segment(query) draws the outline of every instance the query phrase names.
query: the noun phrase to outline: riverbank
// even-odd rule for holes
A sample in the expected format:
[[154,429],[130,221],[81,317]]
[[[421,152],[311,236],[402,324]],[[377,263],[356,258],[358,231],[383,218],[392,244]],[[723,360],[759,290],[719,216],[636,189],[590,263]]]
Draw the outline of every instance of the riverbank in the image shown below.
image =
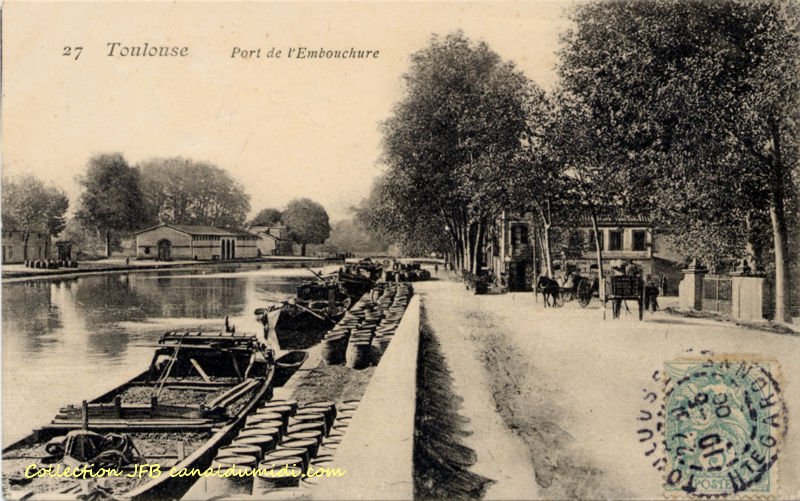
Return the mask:
[[179,261],[159,262],[144,260],[131,260],[127,265],[124,258],[113,258],[96,261],[80,261],[77,268],[43,269],[27,268],[22,264],[2,265],[2,282],[7,283],[25,280],[30,280],[56,278],[68,278],[81,275],[105,273],[124,273],[170,269],[204,268],[245,264],[291,264],[297,266],[304,264],[313,265],[335,263],[339,261],[322,258],[303,256],[276,256],[254,259],[248,259],[225,261],[195,261],[191,260]]

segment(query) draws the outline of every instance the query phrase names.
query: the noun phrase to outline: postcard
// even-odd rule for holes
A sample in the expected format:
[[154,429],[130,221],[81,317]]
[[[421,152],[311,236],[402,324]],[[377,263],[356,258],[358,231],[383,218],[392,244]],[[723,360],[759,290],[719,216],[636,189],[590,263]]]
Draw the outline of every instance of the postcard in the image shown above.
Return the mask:
[[570,1],[8,1],[2,4],[2,99],[0,103],[2,192],[2,487],[5,500],[97,499],[794,499],[800,497],[800,391],[800,87],[800,7],[797,2],[724,0]]

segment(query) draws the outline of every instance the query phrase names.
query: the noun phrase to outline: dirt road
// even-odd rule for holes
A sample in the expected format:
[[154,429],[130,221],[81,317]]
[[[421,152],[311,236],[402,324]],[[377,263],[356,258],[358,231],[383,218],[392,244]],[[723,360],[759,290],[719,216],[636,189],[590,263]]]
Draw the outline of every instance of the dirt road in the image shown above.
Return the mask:
[[[585,498],[650,499],[663,497],[664,472],[658,471],[657,454],[646,454],[649,443],[639,441],[648,391],[659,390],[665,362],[696,355],[756,353],[779,362],[783,397],[789,412],[800,407],[800,392],[795,391],[800,378],[800,338],[740,328],[708,320],[679,318],[661,313],[647,314],[643,323],[634,315],[604,321],[598,303],[582,310],[573,302],[560,309],[544,309],[531,293],[474,296],[456,281],[438,280],[415,284],[454,380],[455,391],[464,399],[461,414],[472,421],[467,427],[474,433],[465,443],[476,451],[479,460],[472,470],[496,481],[487,492],[486,498],[522,499]],[[800,433],[790,424],[777,465],[783,492],[789,496],[800,491]]]

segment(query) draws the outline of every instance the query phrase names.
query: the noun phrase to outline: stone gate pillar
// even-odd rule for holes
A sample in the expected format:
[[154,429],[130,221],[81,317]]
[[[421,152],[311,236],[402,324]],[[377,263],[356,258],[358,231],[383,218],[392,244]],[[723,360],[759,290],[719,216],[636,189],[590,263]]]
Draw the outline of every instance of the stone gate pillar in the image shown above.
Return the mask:
[[745,276],[732,274],[732,317],[743,320],[763,320],[764,277],[758,276]]
[[703,279],[708,272],[707,268],[699,264],[696,259],[689,264],[688,268],[682,270],[684,277],[679,286],[679,305],[681,309],[685,309],[702,310]]

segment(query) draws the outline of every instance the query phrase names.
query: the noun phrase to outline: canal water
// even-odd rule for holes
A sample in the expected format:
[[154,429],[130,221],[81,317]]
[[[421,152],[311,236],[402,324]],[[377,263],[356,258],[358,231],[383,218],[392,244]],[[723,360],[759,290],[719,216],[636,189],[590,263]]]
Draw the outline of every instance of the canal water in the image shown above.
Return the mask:
[[150,362],[156,341],[167,330],[224,330],[224,317],[228,315],[237,332],[260,333],[262,328],[253,314],[254,309],[265,306],[267,301],[286,300],[293,296],[299,283],[314,276],[302,268],[276,268],[269,263],[176,270],[83,276],[68,279],[40,280],[2,284],[2,439],[5,446],[29,433],[31,429],[48,423],[61,407],[98,396],[145,370]]

